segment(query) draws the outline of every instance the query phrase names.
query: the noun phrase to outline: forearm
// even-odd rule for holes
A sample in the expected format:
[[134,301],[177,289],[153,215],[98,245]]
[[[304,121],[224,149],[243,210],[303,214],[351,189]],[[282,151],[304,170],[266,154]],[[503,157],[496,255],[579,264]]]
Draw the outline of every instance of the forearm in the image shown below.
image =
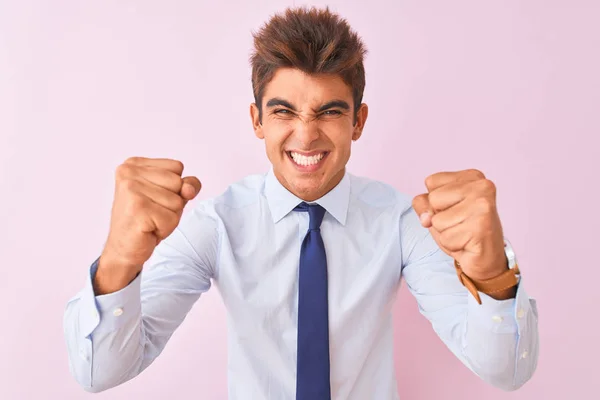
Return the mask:
[[[473,272],[464,275],[470,279],[474,279],[477,281],[484,281],[495,278],[509,271],[509,262],[505,253],[495,263],[477,274]],[[517,286],[513,286],[503,290],[490,293],[487,293],[490,297],[496,300],[502,300],[515,299],[517,292]]]
[[[144,264],[143,271],[130,275],[118,275],[120,270],[136,272],[135,268],[114,269],[117,273],[100,273],[102,257],[98,258],[88,272],[88,278],[84,290],[66,306],[64,322],[71,370],[78,383],[88,391],[101,391],[118,385],[138,375],[154,361],[165,347],[167,342],[200,296],[210,288],[213,268],[217,255],[218,237],[215,220],[196,211],[182,219],[181,226],[157,246],[149,260]],[[193,238],[194,246],[186,237],[184,230]],[[119,264],[114,261],[105,263],[108,267]]]
[[[403,262],[403,276],[411,292],[418,302],[420,311],[432,324],[435,331],[447,346],[466,366],[491,385],[507,390],[514,390],[523,385],[533,374],[537,365],[538,351],[538,336],[537,313],[534,300],[530,300],[525,292],[521,280],[516,293],[497,293],[498,300],[479,292],[483,304],[478,304],[477,300],[460,281],[457,277],[453,258],[442,252],[428,232],[418,229],[416,233],[412,226],[418,226],[418,219],[414,213],[408,213],[404,222],[402,236],[412,239],[403,243],[406,248],[402,251],[407,255]],[[472,276],[481,280],[491,278],[509,267],[499,256],[498,270],[486,269],[490,276]]]
[[151,364],[163,350],[167,342],[200,296],[210,288],[210,276],[203,267],[194,263],[191,257],[180,252],[179,248],[186,248],[183,243],[177,246],[174,242],[180,233],[175,233],[168,242],[157,248],[151,260],[144,266],[144,270],[124,288],[109,294],[95,295],[93,283],[99,260],[91,266],[85,289],[66,306],[64,323],[71,370],[78,383],[88,391],[97,392],[116,386],[136,376]]

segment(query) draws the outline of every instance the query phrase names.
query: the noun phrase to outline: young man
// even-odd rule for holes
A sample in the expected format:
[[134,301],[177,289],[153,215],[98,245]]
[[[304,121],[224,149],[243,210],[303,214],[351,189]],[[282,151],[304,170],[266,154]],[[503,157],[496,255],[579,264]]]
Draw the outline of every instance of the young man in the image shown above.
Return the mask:
[[64,322],[71,369],[78,383],[90,392],[103,391],[136,377],[155,360],[198,298],[214,284],[218,286],[229,314],[229,398],[234,399],[397,399],[393,355],[392,306],[402,277],[440,338],[462,362],[488,383],[506,390],[518,389],[533,375],[538,359],[537,303],[526,295],[510,246],[505,239],[495,204],[495,186],[478,170],[436,173],[425,180],[428,192],[413,199],[380,182],[355,176],[346,171],[352,143],[360,138],[369,112],[362,99],[365,82],[363,43],[344,20],[326,10],[293,9],[275,16],[255,35],[252,80],[255,101],[249,109],[255,135],[264,141],[272,168],[264,175],[246,177],[216,198],[199,202],[189,213],[182,214],[185,203],[196,196],[201,186],[197,177],[182,177],[183,164],[176,160],[131,158],[118,167],[110,230],[103,252],[90,268],[88,285],[67,305]]

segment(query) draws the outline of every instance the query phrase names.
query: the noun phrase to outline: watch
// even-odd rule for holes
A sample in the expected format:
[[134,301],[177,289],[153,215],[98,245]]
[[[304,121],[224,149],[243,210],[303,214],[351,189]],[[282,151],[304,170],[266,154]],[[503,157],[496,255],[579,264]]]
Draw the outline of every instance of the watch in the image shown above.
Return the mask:
[[476,280],[467,276],[463,271],[458,261],[454,260],[455,267],[459,280],[477,300],[478,304],[482,304],[479,293],[491,294],[505,290],[519,284],[520,280],[520,272],[515,253],[508,239],[504,238],[504,248],[507,259],[507,263],[508,269],[499,275],[490,279],[484,280]]

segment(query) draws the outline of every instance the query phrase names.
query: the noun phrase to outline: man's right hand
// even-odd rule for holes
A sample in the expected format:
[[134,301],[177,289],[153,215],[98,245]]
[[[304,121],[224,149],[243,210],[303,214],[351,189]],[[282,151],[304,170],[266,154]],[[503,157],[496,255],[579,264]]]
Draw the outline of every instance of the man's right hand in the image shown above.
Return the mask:
[[117,168],[115,190],[109,234],[105,247],[101,255],[94,282],[94,288],[97,295],[115,292],[127,286],[140,272],[145,261],[149,259],[157,245],[174,231],[179,223],[184,208],[188,201],[194,198],[201,189],[201,182],[194,176],[182,178],[184,166],[179,160],[133,157],[128,159]]

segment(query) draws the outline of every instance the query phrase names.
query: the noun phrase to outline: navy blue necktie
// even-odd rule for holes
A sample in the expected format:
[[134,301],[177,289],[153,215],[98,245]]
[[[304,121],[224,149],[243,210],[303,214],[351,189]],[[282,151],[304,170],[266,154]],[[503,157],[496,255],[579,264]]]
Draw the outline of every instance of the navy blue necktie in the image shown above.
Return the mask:
[[309,229],[303,241],[301,249],[299,271],[299,281],[297,355],[297,379],[296,400],[331,400],[328,318],[328,294],[326,254],[320,231],[320,226],[326,210],[317,204],[300,203],[294,210],[308,212],[310,218]]

